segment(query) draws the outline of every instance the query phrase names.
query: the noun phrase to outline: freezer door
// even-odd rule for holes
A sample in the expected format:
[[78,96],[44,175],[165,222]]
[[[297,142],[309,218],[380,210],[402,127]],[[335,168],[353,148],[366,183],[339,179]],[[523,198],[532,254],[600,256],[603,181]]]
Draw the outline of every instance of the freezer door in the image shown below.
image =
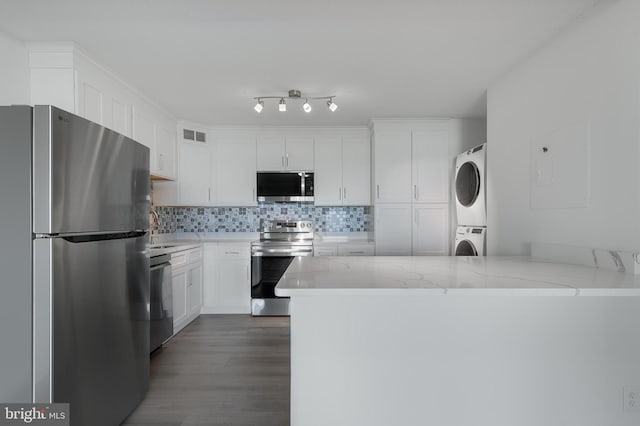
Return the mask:
[[147,251],[148,234],[142,236],[120,239],[91,240],[87,237],[39,238],[34,241],[34,304],[34,396],[35,402],[63,402],[71,404],[71,417],[74,425],[112,426],[120,423],[143,399],[149,385],[149,260]]
[[108,232],[148,229],[150,200],[149,149],[127,137],[82,118],[51,106],[34,106],[33,164],[33,197],[34,233],[39,234],[54,234]]

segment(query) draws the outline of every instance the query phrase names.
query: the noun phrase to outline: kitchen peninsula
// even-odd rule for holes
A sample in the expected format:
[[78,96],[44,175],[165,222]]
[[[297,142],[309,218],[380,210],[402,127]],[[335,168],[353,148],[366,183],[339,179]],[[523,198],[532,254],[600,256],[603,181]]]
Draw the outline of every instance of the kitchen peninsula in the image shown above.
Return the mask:
[[627,400],[630,387],[640,386],[640,277],[583,266],[545,262],[523,257],[307,257],[294,260],[276,287],[277,296],[291,296],[291,426],[360,425],[518,426],[605,425],[630,426],[640,424],[640,411],[634,411]]

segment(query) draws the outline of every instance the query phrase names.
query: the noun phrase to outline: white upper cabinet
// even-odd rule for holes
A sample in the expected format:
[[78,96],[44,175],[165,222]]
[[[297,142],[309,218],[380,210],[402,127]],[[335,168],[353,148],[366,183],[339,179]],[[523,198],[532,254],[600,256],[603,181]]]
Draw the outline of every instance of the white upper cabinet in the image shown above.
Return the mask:
[[259,136],[257,143],[257,169],[261,171],[276,171],[285,170],[285,136]]
[[287,136],[285,146],[285,169],[295,171],[312,171],[314,168],[314,138],[310,137]]
[[429,202],[447,202],[449,197],[449,135],[447,120],[435,120],[430,122],[389,125],[383,125],[381,129],[375,129],[374,138],[374,167],[375,203]]
[[150,173],[158,178],[171,180],[176,177],[176,120],[133,88],[108,71],[69,43],[58,44],[29,44],[30,63],[31,99],[32,104],[51,104],[83,117],[134,139],[150,148]]
[[343,205],[348,206],[365,206],[371,204],[370,141],[369,135],[362,137],[344,137],[342,145],[342,180],[343,192],[342,197]]
[[[133,139],[151,149],[155,148],[156,135],[155,126],[153,120],[137,110],[138,109],[134,109],[133,118]],[[155,157],[151,157],[151,168],[154,169],[156,164]]]
[[315,163],[315,205],[324,206],[363,206],[371,204],[370,194],[371,190],[370,181],[370,140],[367,135],[359,136],[342,136],[338,134],[325,136],[316,138],[314,151]]
[[435,130],[431,131],[415,130],[412,133],[412,166],[413,202],[447,202],[449,197],[449,135],[447,130]]
[[211,203],[212,191],[214,184],[211,173],[212,167],[212,155],[208,146],[203,144],[191,143],[180,143],[179,148],[179,168],[180,172],[178,182],[178,204],[186,206],[204,206]]
[[215,171],[217,175],[217,187],[215,203],[219,205],[234,206],[252,206],[257,205],[256,198],[256,138],[249,136],[224,136],[216,140],[216,160]]
[[175,130],[171,131],[157,125],[156,128],[155,168],[159,174],[170,177],[176,177],[176,161],[175,157],[176,143],[176,135]]
[[257,141],[257,170],[262,171],[309,171],[313,170],[314,164],[314,141],[313,137],[290,135],[281,134],[279,135],[259,135]]
[[412,194],[411,181],[412,177],[411,172],[411,129],[393,130],[375,131],[374,138],[374,195],[376,203],[390,203],[411,202]]
[[342,172],[343,168],[342,159],[342,137],[320,137],[316,139],[315,148],[314,193],[315,205],[334,206],[342,205]]

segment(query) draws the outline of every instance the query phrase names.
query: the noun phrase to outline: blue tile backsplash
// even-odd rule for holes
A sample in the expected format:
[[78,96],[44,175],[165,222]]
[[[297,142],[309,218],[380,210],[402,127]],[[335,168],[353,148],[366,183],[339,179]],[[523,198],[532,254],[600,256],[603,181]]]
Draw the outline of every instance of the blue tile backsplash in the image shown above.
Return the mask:
[[155,207],[160,219],[160,226],[153,230],[158,233],[187,232],[259,232],[262,220],[268,221],[276,219],[283,220],[313,220],[316,232],[369,232],[371,218],[370,207],[317,207],[308,204],[294,203],[262,204],[256,207]]

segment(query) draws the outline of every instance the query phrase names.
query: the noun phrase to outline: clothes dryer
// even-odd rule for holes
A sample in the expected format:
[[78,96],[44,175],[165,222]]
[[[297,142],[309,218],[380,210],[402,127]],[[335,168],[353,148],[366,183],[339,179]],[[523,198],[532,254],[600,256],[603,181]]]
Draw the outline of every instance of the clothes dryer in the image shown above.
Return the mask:
[[461,226],[486,226],[487,222],[486,215],[486,187],[485,183],[486,171],[486,143],[468,150],[457,156],[456,163],[455,184],[457,223]]
[[473,227],[459,226],[456,231],[454,251],[455,256],[484,256],[486,243],[485,237],[486,235],[486,227]]

